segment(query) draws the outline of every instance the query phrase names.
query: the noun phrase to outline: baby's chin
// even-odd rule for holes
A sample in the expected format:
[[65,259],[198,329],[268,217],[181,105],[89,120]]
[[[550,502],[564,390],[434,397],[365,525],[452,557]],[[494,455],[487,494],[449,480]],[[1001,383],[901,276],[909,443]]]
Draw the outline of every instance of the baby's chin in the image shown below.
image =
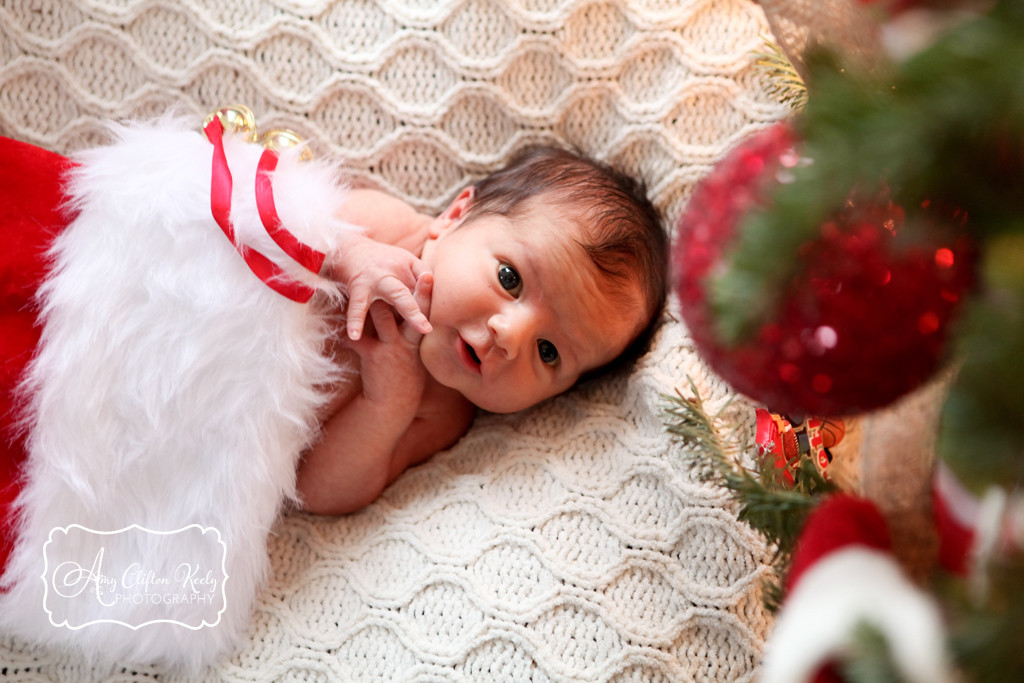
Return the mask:
[[[489,389],[485,392],[460,391],[465,398],[479,408],[490,413],[503,414],[510,414],[520,412],[540,404],[558,394],[547,395],[536,398],[524,398],[512,395],[501,395],[493,389]],[[484,393],[488,395],[478,395]]]
[[492,388],[460,386],[458,382],[445,381],[445,378],[436,376],[431,372],[427,366],[428,373],[434,380],[440,384],[456,391],[476,407],[487,412],[499,414],[510,414],[520,412],[550,398],[550,396],[546,396],[533,400],[513,395],[511,391],[503,393]]
[[537,404],[535,403],[509,404],[484,401],[476,401],[469,397],[465,397],[472,403],[484,411],[497,414],[512,414],[520,412]]

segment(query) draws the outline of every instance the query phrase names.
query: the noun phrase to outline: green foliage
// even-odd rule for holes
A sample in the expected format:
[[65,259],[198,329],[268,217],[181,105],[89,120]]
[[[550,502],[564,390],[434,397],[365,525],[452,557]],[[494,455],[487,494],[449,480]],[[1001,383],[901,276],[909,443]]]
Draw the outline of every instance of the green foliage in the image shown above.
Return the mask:
[[809,98],[806,106],[793,122],[803,140],[802,153],[814,163],[793,169],[795,181],[777,186],[770,209],[752,213],[743,224],[724,274],[712,283],[712,297],[723,340],[739,340],[774,313],[779,297],[800,262],[792,257],[855,188],[869,191],[884,186],[903,207],[917,207],[924,199],[937,198],[968,210],[969,228],[981,244],[990,236],[1020,229],[1017,219],[1024,209],[1024,194],[1018,186],[1024,170],[1024,21],[1021,0],[1003,0],[990,13],[961,26],[904,64],[868,72],[845,66],[832,54],[818,51],[807,56]]
[[869,623],[861,622],[854,629],[849,648],[848,656],[844,657],[839,665],[844,681],[851,683],[907,683],[905,679],[894,664],[890,645],[883,633]]
[[740,502],[739,518],[761,533],[787,557],[792,553],[807,515],[817,505],[817,496],[835,491],[836,487],[822,477],[808,456],[802,455],[795,481],[790,487],[784,484],[779,471],[772,465],[766,466],[755,476],[746,470],[739,476],[726,480],[726,486],[736,493]]
[[[963,482],[978,492],[993,485],[1020,490],[1024,477],[1024,237],[1024,0],[997,0],[985,14],[961,24],[908,61],[863,72],[824,51],[806,55],[808,100],[792,122],[802,141],[801,154],[813,161],[791,169],[793,181],[776,186],[769,207],[747,215],[709,290],[722,340],[739,341],[777,313],[777,306],[800,265],[800,247],[819,236],[820,227],[854,191],[869,195],[883,187],[894,202],[911,212],[925,200],[940,201],[967,211],[967,228],[979,252],[979,284],[954,329],[958,372],[944,409],[938,451]],[[788,489],[775,471],[750,471],[728,457],[692,381],[690,397],[669,397],[668,429],[688,442],[716,480],[734,494],[739,516],[776,548],[776,583],[765,588],[768,602],[781,598],[781,580],[806,515],[830,488],[810,462],[801,462],[796,485]],[[988,591],[980,597],[961,579],[934,586],[948,617],[953,653],[967,680],[983,683],[1024,678],[1024,556],[1019,549],[986,569]],[[866,627],[859,631],[842,673],[851,681],[900,681],[883,636]],[[785,102],[793,86],[785,66],[768,54],[763,64],[777,81],[775,95]],[[926,236],[908,229],[905,239],[918,241]]]
[[802,154],[813,162],[792,169],[793,181],[774,187],[771,206],[751,213],[738,229],[738,239],[708,289],[720,336],[725,341],[739,341],[777,314],[778,305],[801,265],[800,247],[819,236],[820,227],[854,191],[870,195],[882,189],[907,212],[908,220],[899,237],[907,242],[924,241],[929,230],[943,229],[933,221],[913,221],[914,212],[926,200],[961,208],[969,216],[965,227],[978,253],[978,286],[965,297],[950,345],[961,365],[945,411],[939,449],[957,473],[977,490],[992,481],[1015,487],[1024,480],[1024,339],[1024,70],[1024,0],[1001,0],[986,13],[958,25],[905,63],[874,66],[873,70],[844,64],[833,54],[821,51],[806,55],[808,102],[792,122],[802,140]]
[[773,610],[781,603],[782,583],[792,553],[807,515],[816,505],[818,496],[837,490],[834,485],[823,478],[809,457],[802,456],[794,485],[785,483],[781,472],[772,464],[755,471],[745,468],[728,455],[715,427],[716,416],[708,416],[697,386],[689,379],[691,398],[680,393],[664,396],[668,404],[665,410],[667,431],[680,437],[692,448],[693,456],[702,460],[711,477],[731,492],[738,505],[738,518],[763,535],[769,545],[775,549],[773,561],[776,576],[765,588],[765,603]]
[[996,683],[1024,680],[1024,631],[1020,628],[1024,620],[1024,559],[1019,554],[1010,559],[996,562],[988,571],[988,590],[980,597],[961,580],[948,582],[939,588],[951,623],[951,646],[955,660],[964,670],[969,672],[972,683]]
[[765,39],[765,52],[757,54],[758,59],[757,64],[764,72],[768,78],[767,93],[781,103],[786,104],[795,110],[803,109],[807,102],[807,90],[805,82],[791,62],[785,55],[779,46],[773,40]]
[[1012,488],[1024,485],[1024,414],[1022,410],[1024,386],[1024,241],[1024,229],[1020,235],[1005,235],[992,240],[983,291],[971,307],[958,343],[957,353],[963,360],[956,380],[945,403],[940,433],[940,455],[966,486],[980,493],[989,485],[996,482]]

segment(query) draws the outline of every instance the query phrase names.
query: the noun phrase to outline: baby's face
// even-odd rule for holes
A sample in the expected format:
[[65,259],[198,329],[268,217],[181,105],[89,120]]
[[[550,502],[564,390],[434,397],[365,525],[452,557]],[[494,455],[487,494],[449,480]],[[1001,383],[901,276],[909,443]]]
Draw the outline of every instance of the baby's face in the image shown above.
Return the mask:
[[428,372],[441,384],[456,389],[475,405],[489,411],[503,413],[519,411],[570,388],[583,373],[615,359],[643,326],[642,307],[638,304],[627,314],[615,313],[623,307],[611,305],[602,277],[596,274],[583,250],[565,235],[568,228],[558,209],[539,201],[516,219],[484,214],[458,227],[459,212],[434,219],[432,237],[423,248],[423,260],[433,270],[434,282],[429,318],[433,329],[421,342],[420,357]]

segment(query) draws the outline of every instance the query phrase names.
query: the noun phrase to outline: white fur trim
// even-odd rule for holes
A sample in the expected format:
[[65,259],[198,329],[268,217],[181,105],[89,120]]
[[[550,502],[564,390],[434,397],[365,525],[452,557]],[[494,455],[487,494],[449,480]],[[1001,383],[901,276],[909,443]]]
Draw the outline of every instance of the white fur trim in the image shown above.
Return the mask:
[[783,605],[769,640],[761,678],[762,683],[799,683],[808,680],[827,661],[845,652],[854,628],[860,623],[867,623],[879,629],[890,642],[895,663],[908,681],[923,683],[945,683],[953,680],[946,650],[941,616],[933,600],[909,582],[890,555],[862,547],[852,547],[832,553],[818,562],[803,575]]
[[[193,126],[165,119],[154,125],[115,127],[116,143],[83,154],[69,189],[79,216],[54,242],[56,271],[42,289],[45,324],[38,353],[28,373],[30,446],[16,547],[2,580],[10,592],[0,596],[0,625],[26,639],[76,649],[92,660],[154,662],[194,671],[239,646],[245,634],[255,598],[267,572],[266,537],[284,501],[295,497],[295,467],[299,454],[316,434],[315,412],[325,400],[320,387],[341,372],[323,353],[325,340],[334,328],[316,301],[301,306],[273,292],[251,273],[211,217],[209,193],[212,146]],[[52,625],[43,607],[43,549],[52,529],[73,524],[110,532],[133,525],[168,532],[193,524],[218,529],[227,550],[226,610],[216,626],[191,630],[171,623],[132,629],[104,623],[73,630]],[[274,178],[276,201],[285,226],[316,249],[333,249],[337,210],[345,194],[326,165],[299,165],[293,155],[284,155]],[[231,139],[226,146],[234,181],[233,220],[239,240],[249,243],[331,297],[338,296],[331,283],[306,273],[277,250],[258,221],[252,187],[260,148]],[[69,559],[92,558],[100,547],[105,547],[104,575],[120,577],[129,559],[142,556],[157,575],[169,575],[184,553],[202,554],[201,541],[169,553],[126,534],[106,537],[90,536],[68,551]],[[168,615],[160,605],[127,605],[118,610],[79,607],[75,622],[117,618],[133,625]],[[174,617],[188,618],[189,608],[177,605]]]

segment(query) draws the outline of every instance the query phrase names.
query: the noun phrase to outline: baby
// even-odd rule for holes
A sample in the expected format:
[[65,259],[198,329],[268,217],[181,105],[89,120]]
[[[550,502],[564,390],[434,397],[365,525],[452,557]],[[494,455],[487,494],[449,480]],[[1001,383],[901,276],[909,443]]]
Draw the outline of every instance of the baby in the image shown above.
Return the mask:
[[343,514],[365,506],[405,469],[454,444],[470,427],[477,408],[502,413],[519,411],[558,394],[616,362],[640,355],[664,300],[667,242],[656,211],[637,182],[608,166],[561,149],[540,147],[524,151],[507,167],[463,190],[436,219],[419,213],[400,200],[372,190],[353,190],[340,218],[367,230],[344,236],[327,274],[348,286],[347,335],[334,352],[360,372],[337,389],[328,409],[320,440],[304,454],[298,473],[298,489],[306,509],[319,514]]

